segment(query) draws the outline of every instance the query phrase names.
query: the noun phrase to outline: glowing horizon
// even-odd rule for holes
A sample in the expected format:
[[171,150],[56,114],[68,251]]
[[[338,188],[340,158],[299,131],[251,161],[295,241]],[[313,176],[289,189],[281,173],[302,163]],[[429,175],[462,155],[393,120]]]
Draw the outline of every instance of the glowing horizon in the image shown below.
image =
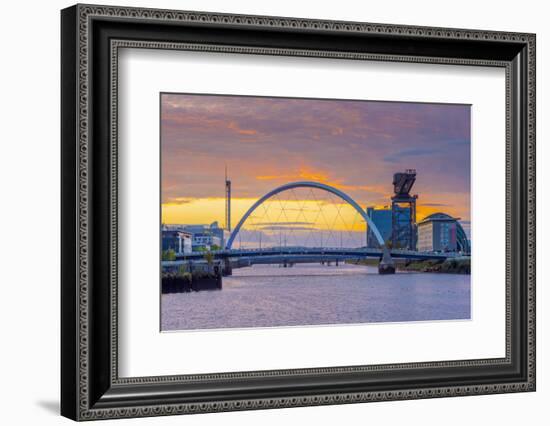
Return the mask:
[[[181,200],[181,202],[171,202],[162,204],[162,223],[168,225],[188,224],[186,225],[209,224],[214,222],[218,222],[220,226],[225,227],[225,225],[218,216],[220,210],[224,211],[225,205],[225,198],[208,197],[210,198],[197,198]],[[236,217],[232,222],[233,228],[236,223],[244,214],[257,200],[257,198],[232,198],[232,214]],[[441,206],[417,204],[417,220],[420,221],[429,215],[441,211]],[[464,220],[459,211],[446,209],[445,212],[450,215]],[[310,203],[313,201],[307,200],[287,200],[290,204],[299,203]],[[390,208],[390,205],[374,205],[369,207],[373,207],[377,209]],[[348,206],[344,200],[338,203],[343,206]],[[351,212],[355,214],[350,205]]]

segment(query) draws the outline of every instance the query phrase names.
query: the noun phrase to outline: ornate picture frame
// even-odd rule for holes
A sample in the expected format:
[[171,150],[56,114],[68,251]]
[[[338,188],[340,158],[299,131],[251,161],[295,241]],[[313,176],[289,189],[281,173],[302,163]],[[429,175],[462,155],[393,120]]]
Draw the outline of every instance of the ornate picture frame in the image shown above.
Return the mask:
[[[62,184],[61,381],[61,414],[75,420],[85,420],[288,407],[531,391],[535,390],[535,35],[533,34],[254,16],[87,5],[77,5],[61,11],[62,93],[61,148]],[[135,48],[323,58],[494,67],[504,68],[506,77],[506,177],[506,266],[506,356],[501,358],[372,365],[332,366],[317,368],[142,377],[118,377],[118,218],[117,129],[118,49]]]

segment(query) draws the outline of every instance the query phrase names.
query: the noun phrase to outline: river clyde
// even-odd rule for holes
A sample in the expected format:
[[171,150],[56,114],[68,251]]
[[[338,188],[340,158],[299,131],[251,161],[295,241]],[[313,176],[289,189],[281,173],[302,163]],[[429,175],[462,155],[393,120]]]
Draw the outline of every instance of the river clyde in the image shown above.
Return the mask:
[[393,275],[379,275],[376,267],[342,264],[338,267],[315,264],[298,264],[287,269],[276,265],[258,265],[234,270],[232,276],[223,277],[223,290],[165,294],[161,295],[161,331],[209,329],[347,324],[391,322],[455,320],[470,319],[471,310],[470,295],[470,275],[408,272],[399,272]]

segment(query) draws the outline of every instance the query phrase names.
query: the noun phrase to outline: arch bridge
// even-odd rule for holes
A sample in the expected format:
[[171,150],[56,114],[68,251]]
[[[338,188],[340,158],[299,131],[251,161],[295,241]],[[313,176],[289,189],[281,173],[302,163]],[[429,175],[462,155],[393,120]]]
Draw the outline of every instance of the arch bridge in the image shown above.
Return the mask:
[[[231,274],[232,267],[244,267],[256,264],[276,264],[291,265],[297,263],[332,262],[370,258],[380,259],[378,269],[380,274],[393,274],[395,270],[394,259],[417,260],[443,260],[462,256],[461,252],[455,253],[442,253],[395,249],[389,250],[377,226],[356,201],[347,194],[335,187],[318,182],[310,181],[300,181],[285,184],[274,189],[257,200],[245,213],[231,233],[223,250],[212,251],[212,259],[219,262],[225,262],[224,268],[227,274]],[[289,247],[284,246],[255,249],[250,248],[238,249],[232,247],[245,222],[259,206],[278,194],[296,188],[307,188],[318,189],[333,194],[351,206],[364,220],[378,243],[379,248],[364,247],[350,248],[293,246]],[[180,262],[204,262],[204,253],[198,252],[182,253],[176,255],[176,261],[162,262],[176,267]],[[460,226],[458,238],[462,252],[469,253],[469,244],[463,229]],[[429,217],[435,219],[453,219],[443,213],[437,213]]]
[[[375,238],[379,245],[381,258],[379,265],[379,273],[395,273],[395,267],[389,250],[376,225],[356,201],[342,191],[332,186],[318,182],[310,181],[299,181],[285,184],[274,189],[263,196],[254,203],[242,217],[231,233],[229,238],[225,247],[225,252],[231,252],[234,241],[246,221],[259,206],[279,193],[297,188],[309,188],[322,190],[332,194],[338,197],[355,209],[368,225]],[[289,252],[286,257],[293,255]]]

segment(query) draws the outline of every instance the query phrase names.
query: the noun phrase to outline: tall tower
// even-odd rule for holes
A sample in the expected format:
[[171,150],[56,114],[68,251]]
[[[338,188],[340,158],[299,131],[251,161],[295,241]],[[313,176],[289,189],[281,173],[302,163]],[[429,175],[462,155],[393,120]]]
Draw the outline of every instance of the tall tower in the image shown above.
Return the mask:
[[231,180],[228,179],[227,168],[227,164],[225,167],[225,227],[227,231],[231,232]]
[[395,248],[414,250],[416,249],[416,201],[419,195],[411,195],[410,192],[416,180],[416,170],[412,169],[408,169],[401,173],[395,173],[393,178],[394,192],[394,196],[392,196],[392,247]]

